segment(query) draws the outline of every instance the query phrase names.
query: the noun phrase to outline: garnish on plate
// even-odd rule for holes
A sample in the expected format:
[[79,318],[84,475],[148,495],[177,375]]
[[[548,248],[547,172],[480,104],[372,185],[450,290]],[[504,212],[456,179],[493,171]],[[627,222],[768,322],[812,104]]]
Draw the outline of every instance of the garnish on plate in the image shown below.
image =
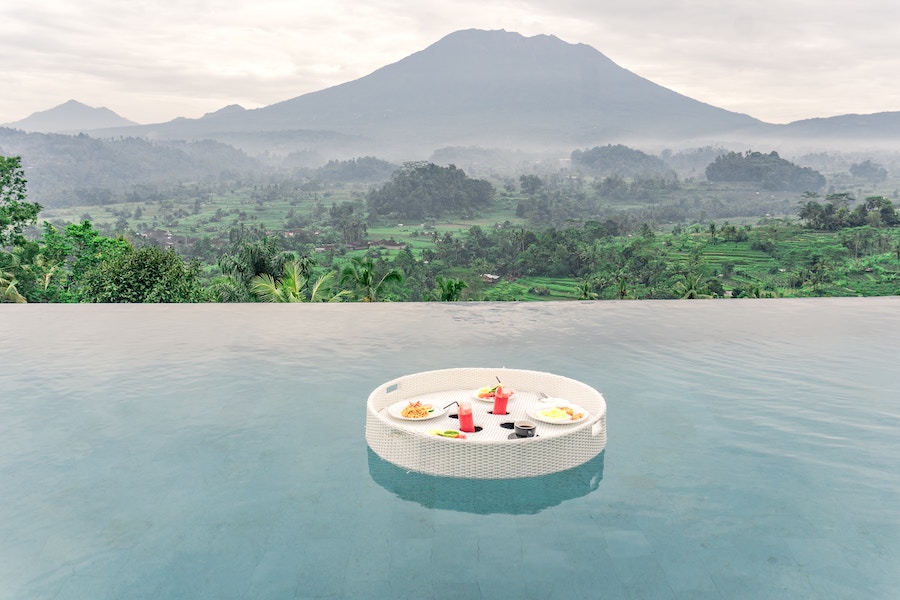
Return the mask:
[[477,397],[486,399],[494,397],[496,390],[498,386],[487,386],[479,388],[477,392]]
[[[487,400],[493,400],[500,385],[495,385],[493,386],[487,386],[479,388],[475,393],[476,397],[480,399]],[[513,390],[508,388],[503,388],[508,396],[512,396],[514,392]]]
[[460,439],[466,439],[466,435],[464,433],[454,430],[430,430],[430,434],[437,435],[443,437],[453,438]]

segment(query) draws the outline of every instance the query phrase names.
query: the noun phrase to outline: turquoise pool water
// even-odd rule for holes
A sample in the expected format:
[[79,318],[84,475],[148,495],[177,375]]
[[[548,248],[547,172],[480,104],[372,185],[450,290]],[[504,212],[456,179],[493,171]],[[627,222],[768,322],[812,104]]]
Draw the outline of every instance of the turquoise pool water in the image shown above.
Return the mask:
[[[255,598],[687,598],[894,599],[900,589],[900,298],[869,299],[485,304],[122,306],[1,306],[0,318],[0,599]],[[394,468],[371,453],[364,441],[366,397],[375,386],[403,374],[455,366],[501,366],[549,371],[583,381],[603,392],[608,404],[608,446],[595,460],[569,473],[510,484],[434,479]]]

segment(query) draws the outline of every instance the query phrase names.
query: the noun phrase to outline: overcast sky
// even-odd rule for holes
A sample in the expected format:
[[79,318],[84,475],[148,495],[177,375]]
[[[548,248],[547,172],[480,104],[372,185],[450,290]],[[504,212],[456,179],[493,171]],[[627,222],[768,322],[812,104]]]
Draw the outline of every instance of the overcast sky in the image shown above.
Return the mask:
[[891,0],[757,0],[753,2],[724,0],[222,0],[27,0],[0,3],[0,123],[15,121],[74,99],[94,107],[104,106],[129,119],[143,123],[163,122],[177,117],[198,117],[232,103],[254,109],[356,79],[424,48],[460,28],[504,29],[525,35],[552,34],[567,42],[587,44],[644,78],[698,100],[774,123],[842,114],[900,111],[900,1]]

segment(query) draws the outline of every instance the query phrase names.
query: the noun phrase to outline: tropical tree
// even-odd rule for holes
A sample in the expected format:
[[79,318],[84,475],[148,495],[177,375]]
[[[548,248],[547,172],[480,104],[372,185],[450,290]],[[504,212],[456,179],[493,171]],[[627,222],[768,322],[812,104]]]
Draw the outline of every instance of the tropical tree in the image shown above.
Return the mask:
[[94,229],[90,221],[85,220],[78,224],[69,224],[62,233],[49,223],[44,223],[44,233],[41,243],[40,275],[45,285],[40,297],[49,301],[76,302],[83,300],[82,291],[83,281],[87,273],[98,268],[104,261],[113,260],[126,253],[133,251],[132,245],[122,237],[110,238],[103,236]]
[[528,288],[519,284],[507,281],[501,281],[486,291],[484,295],[486,301],[519,301],[525,299],[528,293]]
[[343,300],[343,298],[349,295],[349,291],[343,290],[333,294],[326,299],[326,295],[331,293],[331,282],[335,273],[332,271],[320,276],[313,284],[309,290],[309,302],[338,302]]
[[19,278],[24,271],[21,264],[21,255],[20,248],[15,248],[13,252],[6,252],[0,251],[0,302],[18,302],[27,301],[21,289],[21,282]]
[[23,295],[19,293],[17,286],[17,282],[14,274],[5,270],[0,270],[0,303],[26,303],[27,301]]
[[588,279],[581,279],[578,283],[578,287],[579,299],[584,300],[595,300],[599,298],[599,295],[594,291],[595,287],[595,281]]
[[252,280],[258,276],[267,275],[273,280],[281,277],[286,263],[290,261],[297,261],[301,274],[307,278],[312,267],[312,261],[307,257],[299,257],[293,252],[285,250],[280,239],[269,235],[262,230],[245,230],[241,228],[230,231],[231,249],[219,258],[218,265],[223,274],[210,285],[208,291],[212,298],[220,302],[248,302],[254,299],[249,287]]
[[493,204],[495,190],[488,181],[470,178],[460,169],[452,165],[446,167],[427,162],[410,162],[405,164],[392,175],[391,179],[379,188],[371,189],[365,198],[370,216],[394,216],[406,219],[421,219],[440,216],[448,213],[469,214]]
[[708,291],[707,287],[704,282],[704,278],[702,274],[687,273],[683,275],[681,280],[675,283],[674,289],[678,295],[683,299],[708,299],[714,297]]
[[0,248],[24,243],[25,239],[22,235],[25,227],[36,222],[41,208],[39,204],[26,202],[26,183],[20,157],[10,157],[0,156]]
[[437,287],[433,291],[433,296],[436,300],[444,302],[457,301],[461,299],[462,290],[468,287],[465,281],[445,277],[438,275],[435,279],[435,283]]
[[199,282],[200,264],[196,260],[186,263],[173,249],[163,250],[153,247],[144,247],[128,251],[106,260],[85,274],[82,291],[84,301],[91,302],[131,303],[174,303],[197,302],[203,299],[203,290]]
[[341,283],[349,283],[355,287],[362,302],[376,302],[385,285],[391,282],[401,283],[404,279],[402,274],[397,268],[390,268],[380,279],[376,274],[376,267],[371,257],[351,257],[351,263],[342,268]]
[[[291,303],[296,302],[316,302],[325,301],[324,298],[330,288],[329,284],[335,272],[329,272],[319,277],[309,289],[307,297],[306,289],[308,281],[308,276],[304,275],[301,263],[297,259],[285,263],[282,277],[277,279],[268,274],[262,274],[253,278],[250,283],[250,291],[263,302]],[[342,291],[329,297],[327,302],[338,302],[350,292]]]
[[237,303],[250,301],[250,297],[249,290],[236,279],[229,275],[224,275],[215,278],[207,288],[207,292],[209,299],[215,302],[228,303]]
[[[221,256],[219,260],[219,266],[224,274],[234,277],[237,282],[246,286],[256,275],[267,274],[273,277],[279,276],[283,271],[284,265],[291,260],[298,260],[297,256],[292,252],[284,250],[279,239],[261,232],[236,231],[231,233],[232,243],[231,251]],[[309,264],[301,261],[300,266]]]
[[367,232],[367,226],[360,211],[357,211],[358,205],[350,202],[345,202],[340,205],[333,204],[329,212],[331,226],[340,236],[341,241],[346,244],[353,244],[365,239]]

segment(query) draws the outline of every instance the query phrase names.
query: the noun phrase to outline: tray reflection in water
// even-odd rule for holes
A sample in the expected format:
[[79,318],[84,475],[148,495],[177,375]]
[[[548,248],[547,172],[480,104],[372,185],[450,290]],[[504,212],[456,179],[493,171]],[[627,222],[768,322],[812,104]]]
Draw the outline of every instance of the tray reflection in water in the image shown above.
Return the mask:
[[427,508],[433,508],[480,514],[534,514],[567,500],[585,496],[598,488],[603,476],[604,451],[581,465],[567,470],[542,476],[516,479],[471,479],[443,477],[408,471],[380,458],[371,448],[367,448],[370,475],[376,483],[402,499],[416,502]]

